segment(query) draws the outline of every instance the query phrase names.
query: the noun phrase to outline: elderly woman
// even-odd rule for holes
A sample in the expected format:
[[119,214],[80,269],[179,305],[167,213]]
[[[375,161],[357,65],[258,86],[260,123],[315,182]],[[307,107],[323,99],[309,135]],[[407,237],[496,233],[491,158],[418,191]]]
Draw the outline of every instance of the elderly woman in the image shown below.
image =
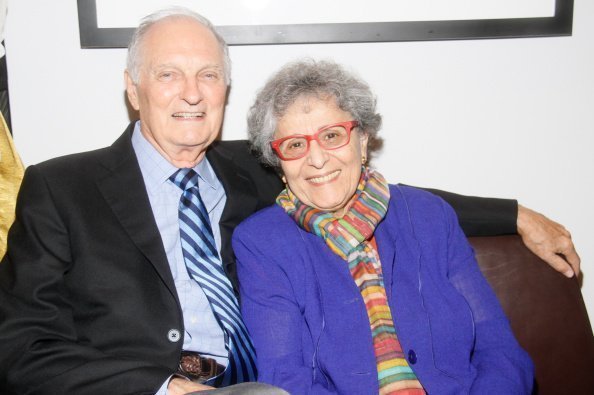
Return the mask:
[[287,188],[277,197],[277,204],[253,215],[236,229],[233,244],[237,256],[242,298],[242,311],[258,355],[259,380],[284,388],[293,394],[322,393],[361,394],[529,394],[532,386],[532,363],[515,339],[497,300],[483,277],[451,207],[437,196],[411,187],[388,184],[380,173],[367,166],[368,155],[382,119],[375,111],[375,100],[368,86],[333,62],[301,61],[282,68],[260,91],[248,117],[251,142],[264,162],[279,169]]

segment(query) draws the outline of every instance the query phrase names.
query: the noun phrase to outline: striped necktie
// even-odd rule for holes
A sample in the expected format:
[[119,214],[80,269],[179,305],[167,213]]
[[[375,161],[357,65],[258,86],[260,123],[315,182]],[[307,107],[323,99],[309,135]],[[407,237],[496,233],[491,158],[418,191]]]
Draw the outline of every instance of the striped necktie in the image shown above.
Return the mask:
[[225,334],[225,342],[229,355],[229,364],[223,373],[207,383],[217,386],[225,386],[237,383],[256,380],[256,373],[255,352],[246,328],[241,317],[237,299],[234,294],[231,284],[223,269],[216,246],[208,214],[199,192],[198,185],[198,175],[193,169],[183,168],[176,172],[168,179],[183,190],[179,205],[179,221],[181,245],[185,263],[189,274],[201,287],[208,299],[217,320]]

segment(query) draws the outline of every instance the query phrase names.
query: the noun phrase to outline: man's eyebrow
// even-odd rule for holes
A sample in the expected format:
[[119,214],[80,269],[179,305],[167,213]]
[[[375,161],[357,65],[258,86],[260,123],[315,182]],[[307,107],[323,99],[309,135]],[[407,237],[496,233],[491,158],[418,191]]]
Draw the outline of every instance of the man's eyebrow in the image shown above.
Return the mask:
[[[162,63],[154,65],[149,69],[152,70],[157,70],[165,68],[168,68],[183,69],[183,67],[181,67],[177,64],[173,63]],[[224,70],[224,66],[220,64],[216,63],[208,63],[210,64],[205,64],[200,67],[199,70],[200,71],[207,69],[213,69],[217,70],[222,71]]]
[[159,64],[154,65],[150,68],[154,69],[165,68],[170,67],[177,68],[179,67],[172,63],[161,63]]
[[200,68],[200,70],[209,69],[223,70],[224,69],[222,65],[217,63],[212,63],[214,64],[207,64]]

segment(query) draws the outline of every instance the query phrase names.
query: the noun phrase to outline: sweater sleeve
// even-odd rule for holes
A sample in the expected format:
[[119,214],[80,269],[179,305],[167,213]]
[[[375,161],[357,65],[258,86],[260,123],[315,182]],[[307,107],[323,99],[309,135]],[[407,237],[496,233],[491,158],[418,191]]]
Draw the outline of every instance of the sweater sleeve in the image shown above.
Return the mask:
[[481,273],[471,248],[457,223],[455,214],[451,208],[444,203],[444,208],[449,228],[448,253],[448,270],[450,282],[466,300],[472,312],[475,334],[475,342],[471,359],[471,363],[477,370],[477,376],[471,387],[471,394],[529,394],[532,386],[533,374],[533,365],[528,355],[520,346],[514,336],[508,321],[494,293]]
[[237,259],[238,273],[240,281],[241,311],[257,352],[258,381],[278,386],[294,394],[326,394],[333,393],[315,380],[313,367],[306,363],[302,347],[301,338],[306,324],[296,295],[299,285],[287,275],[281,264],[282,252],[266,235],[270,232],[269,226],[251,226],[245,223],[236,229],[233,238],[233,246]]

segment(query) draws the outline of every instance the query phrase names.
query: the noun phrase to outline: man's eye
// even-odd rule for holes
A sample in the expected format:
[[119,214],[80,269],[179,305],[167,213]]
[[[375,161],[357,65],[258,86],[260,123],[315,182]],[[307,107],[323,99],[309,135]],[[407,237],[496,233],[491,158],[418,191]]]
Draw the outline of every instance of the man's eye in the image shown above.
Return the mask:
[[204,74],[204,78],[208,79],[209,80],[217,80],[219,78],[219,74],[214,72],[208,72]]
[[171,72],[162,72],[158,74],[158,79],[161,80],[169,80],[173,78],[173,73]]

